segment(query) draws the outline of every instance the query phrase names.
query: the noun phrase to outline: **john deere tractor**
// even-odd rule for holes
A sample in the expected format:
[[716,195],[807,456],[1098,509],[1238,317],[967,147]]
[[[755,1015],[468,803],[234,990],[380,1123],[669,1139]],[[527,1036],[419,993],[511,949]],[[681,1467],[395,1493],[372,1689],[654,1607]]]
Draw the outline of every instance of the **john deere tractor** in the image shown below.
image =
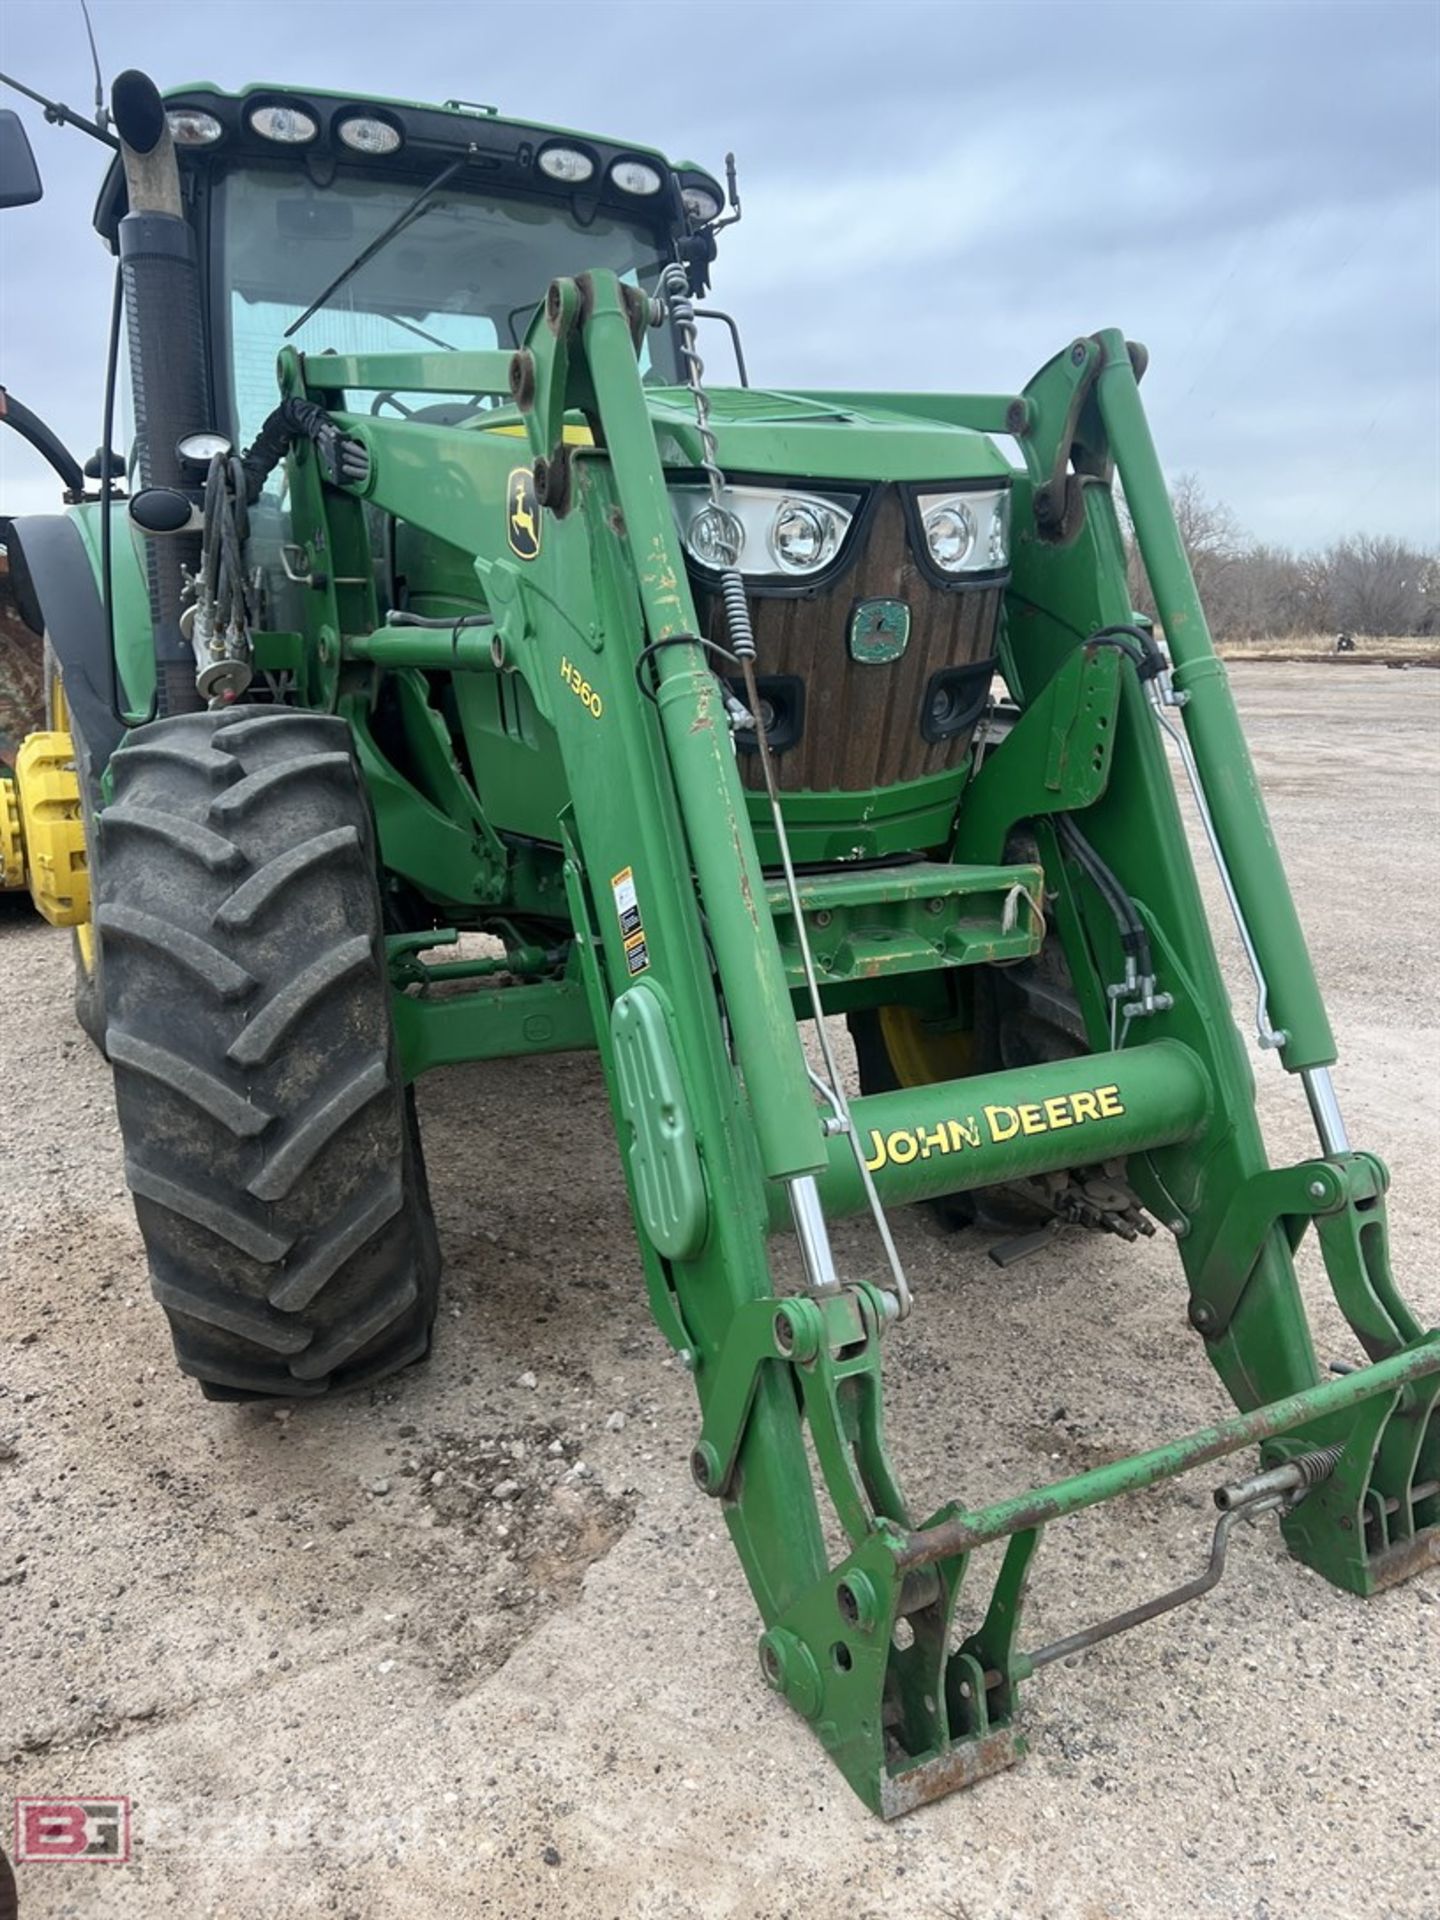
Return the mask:
[[[137,73],[120,77],[96,227],[117,261],[109,392],[124,341],[134,423],[105,418],[94,498],[13,526],[19,601],[54,659],[93,905],[92,978],[139,1227],[180,1366],[211,1399],[321,1397],[423,1359],[433,1338],[439,1258],[409,1086],[429,1068],[508,1055],[595,1048],[608,1086],[650,1307],[699,1398],[688,1467],[729,1528],[760,1614],[762,1677],[806,1718],[865,1802],[890,1817],[1015,1761],[1019,1685],[1040,1667],[1189,1598],[1216,1575],[1234,1521],[1272,1510],[1297,1558],[1362,1597],[1435,1563],[1440,1542],[1440,1336],[1420,1327],[1391,1277],[1382,1163],[1349,1143],[1329,1071],[1336,1050],[1225,677],[1209,638],[1139,397],[1146,352],[1111,329],[1073,339],[1019,394],[775,391],[713,384],[699,351],[718,233],[738,215],[733,182],[638,146],[513,120],[458,101],[439,108],[274,87],[158,91]],[[1196,1341],[1238,1408],[1217,1426],[1017,1497],[911,1509],[881,1432],[881,1352],[916,1312],[889,1214],[915,1202],[982,1229],[966,1238],[1008,1260],[1057,1235],[1083,1261],[1087,1232],[1174,1239]],[[1259,1443],[1260,1471],[1226,1485],[1210,1575],[1048,1647],[1025,1644],[1023,1595],[1047,1523]],[[1250,1040],[1278,1053],[1314,1115],[1316,1151],[1299,1165],[1270,1167],[1170,774],[1182,764],[1254,977]],[[1367,1365],[1322,1378],[1292,1267],[1310,1230]],[[981,1627],[957,1636],[955,1606],[973,1552],[1007,1542]],[[1121,484],[1159,622],[1132,611],[1115,485]],[[870,1256],[838,1255],[831,1224],[868,1215]]]

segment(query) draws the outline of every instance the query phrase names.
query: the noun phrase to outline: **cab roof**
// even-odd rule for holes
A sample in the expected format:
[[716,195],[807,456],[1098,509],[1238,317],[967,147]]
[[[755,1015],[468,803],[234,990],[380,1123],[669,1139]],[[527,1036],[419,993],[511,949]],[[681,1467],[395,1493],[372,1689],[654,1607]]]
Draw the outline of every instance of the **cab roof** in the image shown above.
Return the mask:
[[[340,166],[425,184],[445,162],[464,156],[468,183],[499,192],[521,191],[562,199],[582,221],[602,208],[646,223],[684,230],[688,222],[681,194],[686,185],[704,185],[722,205],[723,195],[713,176],[687,162],[673,163],[653,147],[501,115],[493,106],[453,99],[439,105],[259,82],[230,93],[205,81],[165,90],[166,109],[189,107],[211,116],[221,131],[209,145],[176,146],[182,171],[257,161],[288,161],[323,186]],[[282,143],[257,132],[250,117],[263,106],[297,107],[315,121],[316,135],[302,143]],[[106,175],[96,208],[95,227],[113,248],[118,221],[128,209],[123,170],[117,159]],[[359,118],[382,121],[400,137],[398,148],[378,156],[354,150],[339,137],[342,124]],[[594,163],[589,179],[579,185],[554,179],[539,166],[541,156],[554,147],[575,149]],[[659,174],[660,190],[646,196],[626,190],[616,183],[615,170],[625,160],[639,161]]]

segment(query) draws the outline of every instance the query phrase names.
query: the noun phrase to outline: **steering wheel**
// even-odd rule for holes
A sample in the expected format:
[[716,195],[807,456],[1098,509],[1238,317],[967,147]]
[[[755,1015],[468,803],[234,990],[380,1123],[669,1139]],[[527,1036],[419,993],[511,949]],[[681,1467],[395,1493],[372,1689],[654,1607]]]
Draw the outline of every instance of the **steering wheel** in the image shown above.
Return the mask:
[[385,405],[390,405],[403,419],[438,425],[455,425],[477,413],[485,410],[492,396],[475,393],[464,399],[445,401],[414,409],[405,405],[392,389],[376,394],[369,410],[372,416],[377,416]]

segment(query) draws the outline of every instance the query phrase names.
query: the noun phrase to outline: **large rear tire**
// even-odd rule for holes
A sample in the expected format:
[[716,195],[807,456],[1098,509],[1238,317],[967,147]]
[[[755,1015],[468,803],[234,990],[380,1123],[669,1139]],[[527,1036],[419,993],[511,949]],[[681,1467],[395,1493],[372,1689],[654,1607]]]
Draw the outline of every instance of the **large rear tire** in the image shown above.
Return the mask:
[[367,797],[342,720],[305,712],[245,707],[169,718],[134,731],[112,757],[113,801],[99,816],[95,917],[104,971],[106,1034],[127,1168],[156,1296],[169,1318],[178,1363],[213,1398],[314,1395],[371,1381],[427,1353],[436,1306],[440,1262],[412,1109],[403,1088],[389,1011],[374,837]]

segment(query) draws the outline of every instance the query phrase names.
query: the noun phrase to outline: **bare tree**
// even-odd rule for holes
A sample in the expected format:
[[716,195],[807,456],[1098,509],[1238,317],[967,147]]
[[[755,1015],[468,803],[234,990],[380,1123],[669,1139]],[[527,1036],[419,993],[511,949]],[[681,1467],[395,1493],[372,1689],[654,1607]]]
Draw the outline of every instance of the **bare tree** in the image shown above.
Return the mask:
[[1420,631],[1427,609],[1428,557],[1392,537],[1361,534],[1333,544],[1326,555],[1330,579],[1330,598],[1336,626],[1362,634],[1408,634]]
[[1244,537],[1232,510],[1222,502],[1210,500],[1194,473],[1180,474],[1172,490],[1171,499],[1177,527],[1202,600],[1216,629],[1223,632],[1233,627],[1235,609],[1233,605],[1236,565],[1244,550]]
[[[1172,509],[1212,633],[1227,640],[1339,633],[1407,635],[1440,633],[1440,554],[1423,551],[1392,537],[1361,534],[1335,542],[1322,552],[1300,553],[1247,539],[1227,504],[1209,499],[1194,473],[1179,476],[1171,494]],[[1154,618],[1156,613],[1123,495],[1117,495],[1132,607]]]
[[[1245,545],[1239,523],[1227,505],[1208,499],[1196,475],[1188,473],[1178,476],[1171,493],[1171,504],[1178,530],[1213,631],[1225,632],[1233,622],[1234,572]],[[1121,522],[1126,541],[1127,573],[1133,607],[1154,618],[1155,608],[1133,533],[1133,525],[1122,501]]]

